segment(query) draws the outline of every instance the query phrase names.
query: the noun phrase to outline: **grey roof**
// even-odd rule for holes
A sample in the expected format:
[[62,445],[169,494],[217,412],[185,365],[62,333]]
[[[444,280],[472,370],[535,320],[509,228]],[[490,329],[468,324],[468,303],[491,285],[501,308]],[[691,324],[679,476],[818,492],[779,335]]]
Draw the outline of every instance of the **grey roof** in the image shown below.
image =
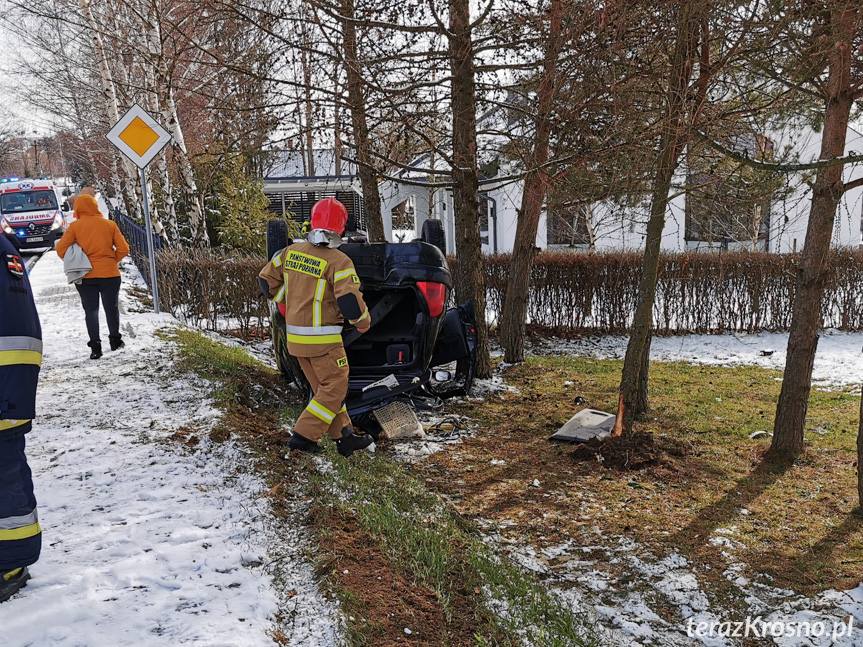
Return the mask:
[[[314,174],[309,173],[304,162],[304,157],[302,151],[294,150],[273,151],[270,155],[270,159],[264,169],[264,178],[336,177],[334,150],[328,149],[316,149],[314,153]],[[341,176],[352,176],[356,174],[356,165],[342,158]]]

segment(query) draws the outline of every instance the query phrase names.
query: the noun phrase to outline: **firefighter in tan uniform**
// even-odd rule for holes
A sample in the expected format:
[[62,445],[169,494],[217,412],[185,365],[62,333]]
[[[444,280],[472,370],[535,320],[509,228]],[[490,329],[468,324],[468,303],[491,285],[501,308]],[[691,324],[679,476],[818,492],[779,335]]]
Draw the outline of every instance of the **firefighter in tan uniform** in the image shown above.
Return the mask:
[[369,313],[360,290],[360,280],[349,257],[338,249],[348,216],[344,205],[332,197],[317,202],[311,211],[311,230],[305,242],[290,245],[274,256],[259,274],[262,290],[277,302],[284,302],[288,350],[298,361],[311,386],[313,397],[296,422],[288,449],[319,452],[318,442],[326,433],[336,442],[339,452],[347,457],[357,450],[369,447],[373,441],[371,436],[355,433],[344,405],[348,389],[349,368],[341,336],[344,319],[356,326],[361,333],[368,330],[371,323]]

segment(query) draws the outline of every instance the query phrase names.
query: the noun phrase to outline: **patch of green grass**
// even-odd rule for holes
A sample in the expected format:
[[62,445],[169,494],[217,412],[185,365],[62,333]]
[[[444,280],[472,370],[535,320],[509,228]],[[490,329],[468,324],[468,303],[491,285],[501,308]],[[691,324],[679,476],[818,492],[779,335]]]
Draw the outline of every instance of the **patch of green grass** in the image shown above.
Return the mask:
[[198,374],[209,379],[220,379],[241,378],[250,368],[275,375],[275,372],[250,356],[241,348],[227,346],[211,339],[196,331],[180,328],[168,331],[160,331],[156,334],[164,339],[175,342],[180,354],[180,367]]
[[242,348],[225,345],[193,330],[177,328],[156,333],[177,346],[177,368],[193,373],[209,382],[212,396],[224,413],[210,434],[211,440],[222,441],[235,434],[254,445],[261,444],[262,458],[270,442],[282,447],[287,441],[288,431],[284,428],[297,418],[301,405],[296,393],[287,389],[279,373],[248,355]]
[[[653,410],[639,426],[645,431],[664,431],[673,424],[675,433],[709,444],[747,440],[750,433],[760,430],[771,431],[783,373],[754,366],[724,367],[686,364],[681,362],[651,362],[649,393]],[[548,417],[550,422],[563,424],[575,411],[572,401],[577,394],[587,398],[587,406],[615,413],[622,361],[572,357],[528,357],[524,364],[508,369],[506,376],[529,394],[554,402]],[[812,389],[806,435],[811,447],[849,449],[856,440],[859,397],[844,391]],[[564,381],[574,381],[574,386],[564,386]]]
[[546,647],[565,647],[596,644],[595,632],[584,619],[572,613],[535,578],[498,555],[480,539],[471,526],[395,462],[382,455],[356,455],[346,462],[330,450],[328,456],[333,468],[316,473],[311,479],[319,507],[325,510],[329,507],[354,515],[364,530],[376,537],[391,560],[419,583],[433,588],[448,616],[458,612],[454,601],[467,595],[474,600],[476,617],[480,630],[475,638],[478,645],[510,645],[527,644]]

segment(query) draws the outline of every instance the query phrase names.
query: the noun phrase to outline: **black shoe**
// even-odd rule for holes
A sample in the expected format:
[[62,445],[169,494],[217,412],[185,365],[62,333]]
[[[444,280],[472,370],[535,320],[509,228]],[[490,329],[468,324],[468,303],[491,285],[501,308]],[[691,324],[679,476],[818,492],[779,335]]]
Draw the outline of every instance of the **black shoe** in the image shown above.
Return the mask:
[[360,434],[352,432],[335,441],[339,454],[346,458],[350,457],[355,451],[366,449],[373,445],[374,441],[373,436],[366,434]]
[[317,442],[312,441],[296,433],[293,433],[288,444],[288,451],[295,450],[311,453],[319,453],[322,449]]
[[112,336],[109,336],[109,340],[110,346],[111,351],[114,351],[124,347],[126,345],[122,339],[122,335],[118,334],[116,337]]
[[7,601],[12,595],[25,586],[30,577],[29,570],[25,567],[18,569],[14,569],[0,574],[0,603]]
[[91,349],[90,359],[94,360],[98,359],[102,357],[102,347],[100,342],[88,342],[88,345]]

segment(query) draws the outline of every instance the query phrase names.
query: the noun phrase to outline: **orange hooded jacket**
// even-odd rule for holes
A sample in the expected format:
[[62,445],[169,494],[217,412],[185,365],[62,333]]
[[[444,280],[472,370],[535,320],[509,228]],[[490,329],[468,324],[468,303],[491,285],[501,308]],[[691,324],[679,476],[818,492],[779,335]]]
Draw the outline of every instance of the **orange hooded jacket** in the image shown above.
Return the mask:
[[58,257],[63,258],[67,250],[76,241],[90,260],[93,269],[83,278],[107,278],[120,276],[118,264],[130,251],[130,247],[114,221],[105,219],[99,211],[96,199],[91,195],[82,194],[75,200],[75,211],[78,217],[69,227],[56,246]]

